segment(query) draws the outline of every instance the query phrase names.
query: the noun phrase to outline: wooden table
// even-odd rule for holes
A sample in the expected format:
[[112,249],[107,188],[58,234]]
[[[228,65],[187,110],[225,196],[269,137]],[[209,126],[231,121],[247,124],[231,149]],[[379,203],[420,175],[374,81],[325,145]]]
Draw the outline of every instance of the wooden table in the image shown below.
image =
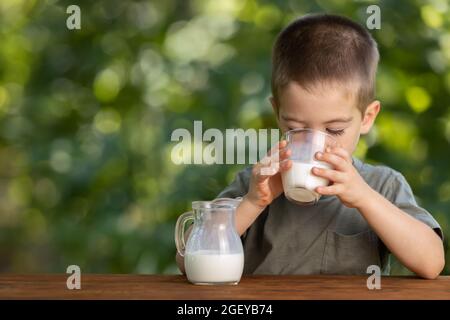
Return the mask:
[[304,276],[244,276],[238,286],[198,286],[188,283],[185,277],[178,275],[105,275],[81,274],[81,290],[68,290],[66,286],[67,274],[48,274],[26,275],[0,274],[0,299],[122,299],[195,300],[236,299],[240,300],[315,299],[429,299],[450,300],[450,276],[442,276],[435,280],[426,280],[413,277],[381,277],[381,290],[368,290],[366,285],[367,277],[363,276],[334,276],[326,275]]

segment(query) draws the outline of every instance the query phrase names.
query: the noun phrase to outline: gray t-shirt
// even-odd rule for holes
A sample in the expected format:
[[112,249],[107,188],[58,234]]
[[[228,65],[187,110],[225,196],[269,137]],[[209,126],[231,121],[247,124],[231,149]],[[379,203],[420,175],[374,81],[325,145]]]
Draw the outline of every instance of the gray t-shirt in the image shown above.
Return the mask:
[[[389,251],[356,208],[349,208],[342,204],[337,196],[322,196],[316,205],[308,206],[299,206],[292,203],[282,194],[271,203],[258,217],[242,236],[245,258],[244,274],[366,274],[368,265],[379,265],[383,274],[390,274]],[[374,189],[399,208],[432,228],[443,238],[442,230],[431,214],[417,204],[411,189],[402,174],[388,167],[365,164],[353,156],[353,164],[365,181]],[[217,197],[242,197],[248,192],[251,166],[239,172],[232,184],[222,191]]]

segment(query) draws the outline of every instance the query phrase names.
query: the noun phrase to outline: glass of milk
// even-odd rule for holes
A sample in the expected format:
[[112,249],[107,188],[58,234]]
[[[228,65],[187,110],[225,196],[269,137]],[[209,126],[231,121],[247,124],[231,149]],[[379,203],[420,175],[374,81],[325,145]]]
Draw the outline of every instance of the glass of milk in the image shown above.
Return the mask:
[[303,205],[316,204],[321,195],[314,191],[316,187],[329,185],[329,180],[316,176],[311,171],[313,167],[330,168],[332,167],[326,162],[316,160],[315,155],[318,152],[324,152],[327,147],[331,147],[336,145],[336,140],[330,135],[324,132],[306,128],[308,129],[296,129],[285,132],[285,138],[287,142],[287,148],[291,149],[291,153],[290,160],[292,160],[292,166],[289,170],[282,173],[282,180],[284,192],[287,199],[296,204]]
[[[212,201],[196,201],[192,203],[193,210],[182,214],[177,220],[175,232],[175,240],[177,249],[180,255],[184,257],[185,269],[188,280],[193,284],[204,285],[224,285],[228,284],[235,285],[239,283],[243,272],[244,264],[244,256],[242,242],[235,228],[235,210],[241,199],[220,198]],[[185,224],[190,220],[194,221],[193,228],[185,244],[184,235]]]

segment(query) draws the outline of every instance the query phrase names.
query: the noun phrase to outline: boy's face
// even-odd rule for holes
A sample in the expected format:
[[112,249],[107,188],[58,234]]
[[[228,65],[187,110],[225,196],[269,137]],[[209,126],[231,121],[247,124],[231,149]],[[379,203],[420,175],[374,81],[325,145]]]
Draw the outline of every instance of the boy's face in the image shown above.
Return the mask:
[[319,86],[310,92],[307,91],[295,82],[291,82],[279,93],[279,105],[277,105],[272,97],[271,102],[276,113],[278,112],[277,120],[280,128],[283,133],[291,129],[308,128],[319,130],[328,133],[336,139],[339,145],[352,155],[359,140],[360,135],[368,133],[380,109],[380,105],[379,101],[375,101],[370,104],[362,116],[361,112],[356,105],[356,100],[354,96],[346,94],[346,90],[335,86]]

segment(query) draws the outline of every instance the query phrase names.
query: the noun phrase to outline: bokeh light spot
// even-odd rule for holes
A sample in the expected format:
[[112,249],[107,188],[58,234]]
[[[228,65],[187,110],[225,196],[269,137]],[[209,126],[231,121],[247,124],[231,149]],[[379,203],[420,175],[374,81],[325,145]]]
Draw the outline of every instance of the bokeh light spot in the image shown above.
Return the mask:
[[409,105],[412,109],[414,112],[419,113],[423,112],[429,108],[431,104],[431,97],[425,89],[421,87],[413,86],[415,87],[411,87],[406,90],[406,98]]

